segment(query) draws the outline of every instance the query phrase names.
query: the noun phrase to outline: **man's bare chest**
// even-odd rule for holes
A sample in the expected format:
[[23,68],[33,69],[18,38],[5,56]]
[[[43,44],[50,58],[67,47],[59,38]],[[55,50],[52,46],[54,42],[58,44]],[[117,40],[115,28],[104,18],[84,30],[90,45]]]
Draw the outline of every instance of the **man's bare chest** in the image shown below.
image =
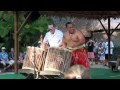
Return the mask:
[[67,35],[66,38],[66,40],[74,42],[78,42],[79,39],[78,39],[77,35]]

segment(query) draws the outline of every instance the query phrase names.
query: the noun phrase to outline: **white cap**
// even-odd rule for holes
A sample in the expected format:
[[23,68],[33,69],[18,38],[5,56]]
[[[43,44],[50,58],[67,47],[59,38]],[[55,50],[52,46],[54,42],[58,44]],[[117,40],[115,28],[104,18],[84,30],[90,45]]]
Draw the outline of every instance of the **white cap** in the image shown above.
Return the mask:
[[3,49],[7,49],[4,47],[0,48]]

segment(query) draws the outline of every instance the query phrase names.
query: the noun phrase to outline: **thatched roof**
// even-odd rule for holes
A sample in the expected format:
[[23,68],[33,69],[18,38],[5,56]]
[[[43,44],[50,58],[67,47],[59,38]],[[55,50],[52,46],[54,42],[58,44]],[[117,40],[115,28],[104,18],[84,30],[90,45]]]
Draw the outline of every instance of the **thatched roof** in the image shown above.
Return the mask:
[[120,11],[39,11],[40,13],[41,14],[47,15],[51,16],[49,15],[54,16],[58,16],[63,17],[67,16],[74,17],[83,17],[91,19],[96,19],[100,18],[101,19],[105,19],[109,17],[118,18],[120,17]]

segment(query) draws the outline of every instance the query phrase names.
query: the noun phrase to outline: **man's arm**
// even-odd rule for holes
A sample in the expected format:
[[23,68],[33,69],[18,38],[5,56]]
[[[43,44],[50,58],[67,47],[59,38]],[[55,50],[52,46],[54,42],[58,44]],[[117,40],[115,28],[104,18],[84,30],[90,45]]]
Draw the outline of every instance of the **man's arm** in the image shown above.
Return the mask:
[[50,47],[46,44],[48,44],[47,34],[46,34],[43,40],[42,45],[43,47],[41,48],[47,49]]
[[67,44],[65,38],[65,33],[63,36],[62,43],[60,45],[61,47],[66,48]]
[[59,43],[59,47],[62,47],[63,41],[63,34],[64,33],[60,32],[60,38],[59,36],[60,40]]

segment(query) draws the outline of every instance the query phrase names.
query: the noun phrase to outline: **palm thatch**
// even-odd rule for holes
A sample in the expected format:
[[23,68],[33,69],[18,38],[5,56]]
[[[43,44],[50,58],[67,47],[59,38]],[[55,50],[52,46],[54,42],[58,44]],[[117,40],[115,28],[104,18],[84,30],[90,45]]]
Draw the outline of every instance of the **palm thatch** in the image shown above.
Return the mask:
[[84,17],[90,19],[99,19],[97,18],[102,19],[107,19],[109,17],[117,18],[120,17],[120,11],[40,11],[38,12],[42,15],[56,16],[63,17],[67,16],[74,17]]

